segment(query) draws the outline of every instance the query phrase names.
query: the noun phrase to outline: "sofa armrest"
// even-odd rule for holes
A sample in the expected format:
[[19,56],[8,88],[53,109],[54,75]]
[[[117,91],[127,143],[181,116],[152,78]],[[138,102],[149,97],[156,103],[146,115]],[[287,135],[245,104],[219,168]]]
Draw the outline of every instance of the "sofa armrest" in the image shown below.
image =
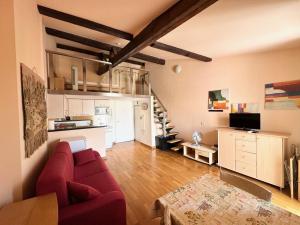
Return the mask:
[[95,225],[126,225],[126,205],[124,196],[122,192],[117,191],[113,191],[103,195],[92,200],[72,205],[59,209],[59,225],[80,225],[84,224]]

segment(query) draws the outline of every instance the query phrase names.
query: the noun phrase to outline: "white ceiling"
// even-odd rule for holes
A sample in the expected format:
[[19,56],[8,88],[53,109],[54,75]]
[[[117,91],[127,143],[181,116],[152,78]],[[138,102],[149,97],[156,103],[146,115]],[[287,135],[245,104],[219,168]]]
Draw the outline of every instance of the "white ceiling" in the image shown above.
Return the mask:
[[[213,58],[245,53],[300,46],[300,0],[220,0],[214,4],[160,39],[161,42],[198,53]],[[175,0],[112,0],[108,1],[100,0],[75,0],[71,1],[63,0],[37,0],[39,4],[61,11],[92,20],[136,35],[141,30],[153,19],[159,15],[165,10],[176,2]],[[118,43],[122,46],[126,45],[127,41],[78,26],[46,17],[44,17],[42,22],[47,26],[82,36],[116,45]],[[176,59],[184,57],[149,47],[141,51],[150,55],[167,59]],[[70,43],[75,46],[81,45],[61,40],[58,42]],[[85,47],[87,50],[92,48]]]

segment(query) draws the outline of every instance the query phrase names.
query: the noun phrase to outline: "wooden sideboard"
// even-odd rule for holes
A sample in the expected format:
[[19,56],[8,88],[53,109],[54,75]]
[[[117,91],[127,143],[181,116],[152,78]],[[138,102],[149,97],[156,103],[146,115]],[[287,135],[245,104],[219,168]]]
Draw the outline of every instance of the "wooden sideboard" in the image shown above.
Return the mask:
[[261,131],[257,133],[249,133],[246,131],[241,131],[228,128],[218,128],[218,162],[219,166],[265,182],[283,188],[285,184],[284,179],[284,162],[287,144],[287,141],[289,134],[273,132],[267,132]]
[[14,203],[9,204],[0,209],[0,225],[58,225],[58,208],[56,195],[54,192],[53,194],[45,195],[37,197]]

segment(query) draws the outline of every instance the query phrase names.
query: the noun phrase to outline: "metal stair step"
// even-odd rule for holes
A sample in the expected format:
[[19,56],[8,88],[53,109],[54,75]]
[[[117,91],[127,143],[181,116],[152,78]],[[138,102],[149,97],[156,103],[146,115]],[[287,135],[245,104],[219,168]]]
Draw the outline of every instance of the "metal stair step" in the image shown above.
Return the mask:
[[168,140],[167,143],[172,144],[178,143],[184,140],[182,139],[171,139],[173,140]]
[[180,146],[176,146],[174,147],[169,148],[174,151],[178,151],[183,148]]
[[174,129],[176,127],[174,126],[167,126],[166,129],[169,130]]
[[[154,115],[155,118],[162,119],[164,117],[161,117]],[[155,123],[164,123],[161,121],[155,121]],[[166,123],[167,124],[171,122],[170,120],[167,120]]]
[[167,137],[174,136],[175,136],[179,134],[178,132],[171,132],[166,134]]

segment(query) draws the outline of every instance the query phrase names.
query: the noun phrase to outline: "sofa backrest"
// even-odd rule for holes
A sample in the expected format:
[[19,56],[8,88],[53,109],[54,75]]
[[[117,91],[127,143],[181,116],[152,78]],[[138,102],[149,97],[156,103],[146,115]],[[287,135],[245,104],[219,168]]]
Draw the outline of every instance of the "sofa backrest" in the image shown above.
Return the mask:
[[46,164],[43,170],[38,179],[36,186],[36,194],[41,195],[50,193],[55,192],[57,196],[58,204],[60,208],[64,207],[69,205],[69,200],[67,186],[67,181],[73,180],[74,170],[74,165],[73,156],[69,144],[66,142],[60,142],[56,145],[55,149]]

